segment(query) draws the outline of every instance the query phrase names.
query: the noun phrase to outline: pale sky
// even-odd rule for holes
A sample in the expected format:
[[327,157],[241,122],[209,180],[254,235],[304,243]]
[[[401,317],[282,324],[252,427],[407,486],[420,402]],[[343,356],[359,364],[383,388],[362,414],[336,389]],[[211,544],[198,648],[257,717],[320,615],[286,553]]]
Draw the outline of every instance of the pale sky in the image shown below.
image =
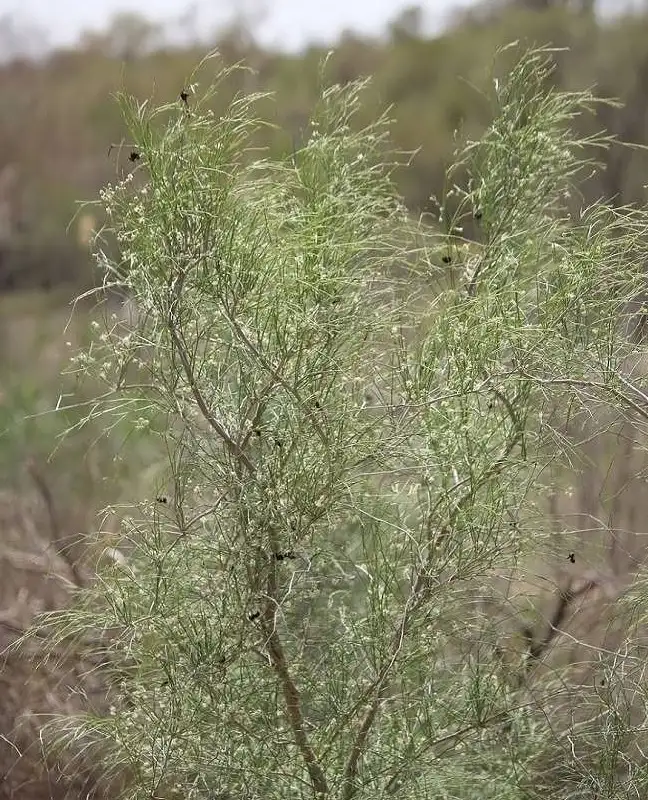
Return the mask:
[[[137,12],[148,18],[165,22],[179,17],[193,7],[195,11],[195,23],[197,30],[204,33],[238,10],[243,10],[252,18],[259,17],[258,38],[265,43],[292,49],[313,40],[332,41],[345,27],[369,33],[378,33],[384,30],[386,22],[394,17],[400,10],[417,0],[397,0],[0,0],[0,16],[9,13],[20,24],[35,23],[47,31],[50,44],[72,44],[82,30],[102,28],[115,12],[127,10]],[[441,28],[450,9],[471,4],[471,0],[420,0],[416,3],[425,10],[427,29],[434,30]]]
[[[298,48],[310,41],[332,42],[344,28],[374,34],[384,31],[386,22],[408,5],[417,4],[423,8],[426,18],[426,29],[431,32],[440,30],[453,9],[472,5],[472,0],[366,0],[0,0],[0,17],[10,14],[19,26],[35,23],[47,33],[51,45],[71,45],[83,30],[101,29],[116,12],[135,11],[150,19],[162,22],[177,20],[193,8],[193,22],[188,26],[201,34],[209,33],[234,12],[241,11],[256,22],[257,36],[263,43],[290,49]],[[643,0],[599,0],[598,6],[604,11],[614,13]],[[187,31],[187,19],[182,28]]]

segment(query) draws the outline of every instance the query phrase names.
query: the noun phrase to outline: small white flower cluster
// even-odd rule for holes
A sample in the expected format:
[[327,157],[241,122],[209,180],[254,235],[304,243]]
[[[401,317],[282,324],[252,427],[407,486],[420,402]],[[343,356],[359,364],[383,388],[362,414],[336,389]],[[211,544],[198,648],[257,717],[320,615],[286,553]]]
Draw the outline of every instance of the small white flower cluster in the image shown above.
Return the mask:
[[104,188],[99,191],[99,195],[100,199],[104,205],[107,214],[110,218],[113,213],[113,205],[116,198],[133,179],[133,173],[128,173],[120,182],[114,185],[109,182]]

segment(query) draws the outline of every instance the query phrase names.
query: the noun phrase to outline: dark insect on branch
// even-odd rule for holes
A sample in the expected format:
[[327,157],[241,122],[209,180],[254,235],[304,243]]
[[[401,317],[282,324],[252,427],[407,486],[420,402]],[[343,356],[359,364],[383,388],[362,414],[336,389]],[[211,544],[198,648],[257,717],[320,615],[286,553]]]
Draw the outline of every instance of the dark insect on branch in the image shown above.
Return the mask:
[[181,90],[179,94],[179,98],[183,106],[184,113],[186,117],[190,117],[191,113],[189,105],[189,93],[186,88]]
[[156,502],[162,504],[167,504],[168,500],[167,497],[163,496],[160,496],[156,497]]
[[569,553],[568,558],[569,561],[573,564],[575,564],[575,553],[571,552],[573,553]]
[[286,551],[280,551],[273,554],[275,559],[280,562],[286,559],[293,559],[296,557],[293,550],[288,550]]
[[139,152],[133,150],[133,151],[130,152],[129,157],[129,161],[134,163],[134,162],[138,161],[141,157]]

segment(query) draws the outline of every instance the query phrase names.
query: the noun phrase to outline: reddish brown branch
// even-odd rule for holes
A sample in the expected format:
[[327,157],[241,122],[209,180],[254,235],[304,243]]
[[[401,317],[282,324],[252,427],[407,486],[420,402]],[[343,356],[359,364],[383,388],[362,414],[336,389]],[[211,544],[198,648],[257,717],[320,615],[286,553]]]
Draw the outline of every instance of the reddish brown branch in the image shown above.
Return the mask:
[[316,793],[323,796],[328,794],[328,786],[325,775],[306,734],[299,691],[290,673],[280,636],[277,630],[275,614],[278,605],[276,575],[276,565],[272,562],[269,567],[267,601],[264,611],[262,625],[266,638],[266,644],[272,665],[279,679],[286,707],[286,714],[297,745],[305,764],[313,787]]

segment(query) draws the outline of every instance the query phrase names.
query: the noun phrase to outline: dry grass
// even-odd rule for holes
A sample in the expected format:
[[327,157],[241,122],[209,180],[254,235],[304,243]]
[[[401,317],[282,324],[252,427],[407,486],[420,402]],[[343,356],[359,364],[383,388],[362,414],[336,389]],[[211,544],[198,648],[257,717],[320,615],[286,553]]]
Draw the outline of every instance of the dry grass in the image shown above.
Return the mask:
[[105,691],[75,653],[51,654],[46,637],[23,640],[22,636],[40,613],[60,608],[69,602],[72,590],[87,577],[87,571],[63,540],[46,496],[37,485],[34,491],[22,493],[10,491],[0,492],[0,649],[2,660],[0,684],[0,798],[71,798],[93,796],[99,776],[85,770],[79,762],[49,761],[44,757],[43,728],[53,714],[73,714],[87,708],[105,709]]

